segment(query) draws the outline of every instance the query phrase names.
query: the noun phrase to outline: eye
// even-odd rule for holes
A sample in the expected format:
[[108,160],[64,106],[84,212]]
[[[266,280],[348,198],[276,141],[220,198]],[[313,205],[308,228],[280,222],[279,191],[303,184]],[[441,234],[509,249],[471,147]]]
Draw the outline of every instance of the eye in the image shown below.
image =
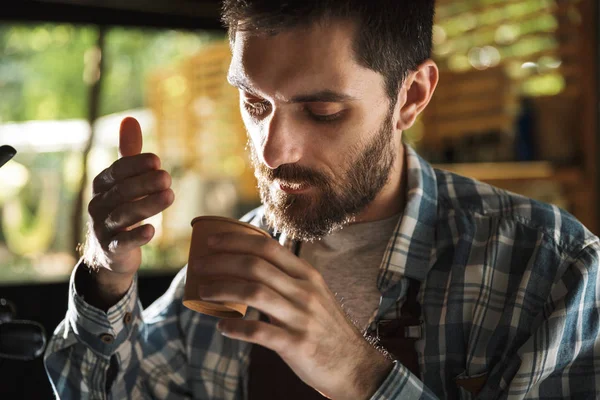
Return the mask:
[[339,103],[314,103],[306,105],[305,109],[308,115],[314,120],[318,122],[331,122],[340,119],[343,115],[345,113],[345,109],[341,107]]
[[320,122],[331,122],[340,119],[344,112],[343,110],[332,114],[328,114],[324,115],[320,114],[316,114],[312,112],[308,112],[312,119],[313,118],[315,121]]
[[252,97],[247,97],[243,99],[243,104],[246,111],[250,115],[256,118],[260,118],[267,114],[271,106],[271,105],[268,101]]

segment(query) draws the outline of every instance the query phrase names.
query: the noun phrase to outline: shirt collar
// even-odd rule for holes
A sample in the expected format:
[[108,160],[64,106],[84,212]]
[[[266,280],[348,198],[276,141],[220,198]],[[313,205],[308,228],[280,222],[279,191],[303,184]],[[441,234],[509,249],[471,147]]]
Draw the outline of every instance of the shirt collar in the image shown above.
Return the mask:
[[381,265],[377,285],[382,294],[396,285],[404,276],[420,281],[424,280],[434,262],[435,253],[434,249],[435,229],[437,222],[437,181],[434,169],[409,146],[405,144],[405,151],[407,174],[406,188],[407,192],[405,208],[387,247]]
[[[434,262],[434,248],[435,229],[437,221],[437,181],[434,169],[409,146],[405,144],[405,151],[407,174],[407,191],[405,208],[386,249],[380,268],[377,285],[380,292],[384,293],[398,284],[404,276],[423,282]],[[280,244],[293,251],[297,248],[298,243],[287,238],[285,234],[280,234],[279,239]]]

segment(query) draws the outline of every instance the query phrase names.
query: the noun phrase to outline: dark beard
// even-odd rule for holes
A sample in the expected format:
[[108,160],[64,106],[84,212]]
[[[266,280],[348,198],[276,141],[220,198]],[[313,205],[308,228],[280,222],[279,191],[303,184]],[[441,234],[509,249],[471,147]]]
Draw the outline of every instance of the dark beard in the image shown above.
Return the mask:
[[[354,221],[357,215],[371,203],[387,182],[396,157],[392,144],[393,135],[392,122],[392,113],[390,112],[383,122],[376,136],[363,148],[355,146],[344,159],[351,160],[344,167],[346,171],[341,181],[337,181],[321,172],[291,164],[285,164],[273,170],[266,167],[258,158],[252,143],[247,144],[251,151],[251,158],[255,171],[262,203],[265,207],[265,216],[269,227],[277,232],[285,233],[289,238],[304,241],[315,241],[337,230]],[[288,183],[306,184],[313,187],[312,194],[288,194],[281,191],[271,192],[271,185],[275,179]]]

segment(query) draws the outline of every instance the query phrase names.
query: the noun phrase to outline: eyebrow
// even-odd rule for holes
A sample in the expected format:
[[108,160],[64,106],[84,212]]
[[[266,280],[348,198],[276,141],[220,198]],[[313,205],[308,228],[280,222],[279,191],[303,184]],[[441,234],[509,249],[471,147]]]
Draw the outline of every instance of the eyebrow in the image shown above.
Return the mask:
[[[330,90],[323,90],[314,93],[302,94],[294,96],[287,102],[292,103],[330,102],[332,103],[353,101],[357,99],[350,95]],[[257,90],[250,84],[236,76],[228,76],[227,79],[231,85],[253,95],[260,96]]]

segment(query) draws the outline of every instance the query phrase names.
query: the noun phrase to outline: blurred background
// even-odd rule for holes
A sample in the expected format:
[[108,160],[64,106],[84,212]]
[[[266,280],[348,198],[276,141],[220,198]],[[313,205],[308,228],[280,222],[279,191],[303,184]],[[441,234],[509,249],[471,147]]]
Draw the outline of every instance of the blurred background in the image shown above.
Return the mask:
[[[203,213],[239,217],[259,203],[255,183],[245,149],[246,137],[238,109],[237,90],[228,85],[225,78],[230,56],[225,32],[219,23],[219,1],[190,0],[105,2],[100,0],[23,0],[0,14],[0,144],[12,145],[19,153],[0,170],[0,296],[14,302],[17,316],[41,322],[50,335],[66,311],[68,277],[78,258],[77,245],[83,241],[92,178],[116,159],[119,122],[127,114],[139,119],[144,133],[144,151],[156,152],[174,178],[175,205],[150,221],[158,229],[155,239],[145,247],[139,293],[145,306],[161,294],[187,259],[191,219]],[[598,3],[594,0],[438,0],[434,38],[434,57],[441,69],[441,81],[430,106],[406,136],[411,144],[433,164],[567,209],[595,233],[600,233],[597,196],[598,180]],[[0,398],[52,398],[41,362],[0,361]]]

